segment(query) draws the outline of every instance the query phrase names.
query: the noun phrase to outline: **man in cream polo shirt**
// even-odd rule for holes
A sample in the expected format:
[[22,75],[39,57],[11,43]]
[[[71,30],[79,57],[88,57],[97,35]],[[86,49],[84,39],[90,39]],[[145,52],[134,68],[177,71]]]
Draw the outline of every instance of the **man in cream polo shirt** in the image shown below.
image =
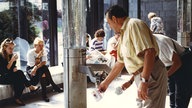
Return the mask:
[[138,96],[139,99],[143,100],[144,104],[140,107],[143,108],[165,108],[165,104],[167,89],[167,73],[166,69],[164,65],[158,57],[159,51],[158,46],[154,37],[153,37],[151,32],[148,26],[142,21],[138,19],[130,18],[127,15],[123,8],[117,5],[115,5],[111,7],[106,11],[106,18],[108,23],[115,33],[121,33],[120,40],[118,45],[117,54],[117,61],[115,65],[108,76],[107,77],[98,87],[99,91],[101,92],[105,92],[108,86],[112,81],[114,79],[117,77],[123,68],[125,66],[129,74],[133,74],[136,83],[138,88],[137,90]]

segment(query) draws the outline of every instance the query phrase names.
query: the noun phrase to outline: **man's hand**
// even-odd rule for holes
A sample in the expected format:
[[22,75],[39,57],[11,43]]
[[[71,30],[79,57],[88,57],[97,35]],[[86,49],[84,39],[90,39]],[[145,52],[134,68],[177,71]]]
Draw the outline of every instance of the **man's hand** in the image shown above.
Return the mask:
[[15,54],[11,57],[11,61],[13,61],[13,62],[17,60],[18,58],[17,54]]
[[132,76],[130,80],[127,82],[126,82],[122,85],[122,89],[125,90],[131,86],[134,80],[134,76]]
[[31,70],[31,76],[35,76],[36,72],[34,69],[32,72]]
[[103,92],[105,92],[108,87],[108,84],[105,84],[105,81],[102,81],[98,87],[98,91],[102,93]]
[[14,69],[13,67],[13,72],[17,72],[17,67],[15,67]]
[[105,92],[109,85],[120,73],[124,66],[124,64],[122,63],[116,62],[114,66],[110,72],[109,73],[107,77],[106,77],[104,81],[102,81],[98,87],[98,90],[101,92]]
[[34,66],[32,70],[31,71],[31,76],[35,76],[37,68],[37,66]]
[[122,85],[122,89],[125,90],[131,86],[132,84],[133,83],[129,81],[127,82]]
[[41,58],[43,55],[44,50],[42,50],[38,53],[37,58]]
[[144,82],[141,82],[138,87],[138,95],[139,99],[145,100],[149,98],[148,95],[148,83]]
[[36,58],[35,61],[35,65],[36,65],[40,64],[41,60],[40,58]]

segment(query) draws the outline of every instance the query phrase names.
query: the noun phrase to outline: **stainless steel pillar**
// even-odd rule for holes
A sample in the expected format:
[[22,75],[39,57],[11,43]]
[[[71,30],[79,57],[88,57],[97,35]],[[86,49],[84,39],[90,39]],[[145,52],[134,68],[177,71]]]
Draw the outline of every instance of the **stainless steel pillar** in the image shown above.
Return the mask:
[[177,41],[184,46],[189,46],[191,41],[192,35],[192,4],[191,0],[177,0]]
[[64,86],[65,108],[85,108],[87,107],[86,98],[86,89],[87,85],[86,74],[80,73],[80,69],[81,65],[85,65],[85,50],[86,46],[85,41],[86,26],[85,22],[86,20],[85,7],[85,0],[63,0],[63,33],[64,53],[64,60],[63,64],[64,68]]

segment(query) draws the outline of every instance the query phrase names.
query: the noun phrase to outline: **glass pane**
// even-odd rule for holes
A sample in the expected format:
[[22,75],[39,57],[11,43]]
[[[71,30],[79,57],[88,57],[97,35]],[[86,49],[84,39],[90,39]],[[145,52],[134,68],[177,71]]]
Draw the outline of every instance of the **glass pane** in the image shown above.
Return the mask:
[[57,31],[58,37],[58,50],[59,48],[58,53],[58,65],[61,65],[63,61],[63,43],[62,28],[62,0],[57,0],[57,29],[58,33]]
[[1,24],[0,29],[0,40],[2,43],[3,39],[4,39],[8,37],[12,37],[14,33],[16,36],[18,33],[16,29],[13,28],[15,28],[14,25],[17,25],[17,20],[15,20],[17,15],[17,11],[15,14],[16,3],[10,2],[6,1],[8,2],[2,2],[1,0],[0,5],[0,26]]
[[[50,49],[49,44],[50,35],[49,24],[48,0],[1,0],[0,3],[0,42],[2,42],[5,38],[10,37],[8,38],[13,38],[16,44],[15,51],[19,55],[19,59],[17,63],[19,68],[23,70],[26,70],[27,60],[26,56],[29,49],[33,48],[33,42],[36,36],[44,39],[45,43],[45,47],[48,53],[48,61],[47,65],[49,65],[50,60],[49,53]],[[58,56],[59,66],[63,61],[63,46],[62,25],[62,0],[57,0],[57,10],[58,16],[57,20],[58,40],[58,50],[59,48]]]
[[[15,39],[19,39],[19,46],[18,46],[20,53],[20,57],[25,59],[21,59],[20,64],[21,62],[21,69],[26,70],[27,61],[26,58],[27,53],[32,47],[33,49],[33,42],[36,37],[40,37],[43,38],[42,35],[42,4],[41,0],[17,0],[17,9],[19,10],[18,13],[18,30],[19,34],[17,38]],[[28,41],[27,42],[23,42],[26,41]],[[22,48],[20,47],[23,46]],[[28,44],[26,43],[28,42]]]
[[[25,70],[26,62],[26,55],[29,48],[30,48],[29,45],[30,40],[28,40],[25,38],[29,36],[28,35],[36,36],[35,34],[35,30],[31,29],[33,28],[31,21],[30,23],[31,17],[30,18],[31,14],[32,13],[30,8],[32,4],[29,3],[23,0],[18,1],[16,0],[3,0],[6,2],[0,2],[0,25],[1,23],[0,32],[0,41],[2,41],[6,38],[12,38],[16,44],[16,46],[14,52],[18,54],[19,58],[17,62],[17,67],[20,69]],[[30,31],[27,31],[28,30]]]
[[18,68],[25,70],[25,68],[27,64],[27,60],[26,56],[28,51],[32,47],[33,40],[38,36],[43,38],[42,27],[42,4],[41,0],[5,0],[2,2],[1,0],[0,3],[0,41],[2,41],[6,38],[13,38],[15,43],[16,43],[15,51],[19,56],[17,63]]
[[[37,36],[43,39],[45,44],[45,51],[46,49],[48,56],[47,54],[48,62],[47,60],[47,65],[49,65],[50,61],[50,50],[49,41],[50,37],[49,22],[48,4],[48,0],[29,0],[30,3],[33,4],[31,8],[32,12],[32,16],[30,17],[32,17],[31,21],[33,24],[34,28],[37,32],[36,31]],[[38,18],[39,18],[39,20],[35,19]],[[30,44],[31,46],[34,44]]]

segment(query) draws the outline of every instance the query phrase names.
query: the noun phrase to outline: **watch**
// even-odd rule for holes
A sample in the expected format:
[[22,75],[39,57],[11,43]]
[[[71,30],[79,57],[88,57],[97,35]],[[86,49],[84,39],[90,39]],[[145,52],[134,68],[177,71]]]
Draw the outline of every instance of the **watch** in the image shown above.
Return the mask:
[[148,83],[149,80],[142,77],[141,78],[141,82]]

